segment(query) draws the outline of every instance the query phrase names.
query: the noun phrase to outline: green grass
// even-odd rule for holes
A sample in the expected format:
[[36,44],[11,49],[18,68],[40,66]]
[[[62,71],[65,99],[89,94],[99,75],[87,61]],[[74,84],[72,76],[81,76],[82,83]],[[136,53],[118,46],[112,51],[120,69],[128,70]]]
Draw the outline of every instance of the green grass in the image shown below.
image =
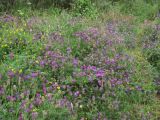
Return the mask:
[[[159,70],[159,64],[160,32],[154,28],[160,21],[155,17],[157,6],[142,2],[136,1],[132,6],[133,9],[125,8],[126,4],[122,4],[118,3],[107,11],[99,11],[102,9],[96,9],[94,15],[90,10],[96,6],[85,7],[86,14],[80,14],[79,9],[72,11],[63,10],[58,8],[51,8],[43,10],[37,10],[27,9],[24,7],[13,10],[12,16],[13,21],[6,22],[2,21],[9,17],[3,15],[0,23],[0,96],[0,119],[8,120],[17,119],[22,117],[26,120],[30,119],[45,120],[81,120],[88,120],[97,119],[102,120],[106,118],[113,120],[125,119],[138,120],[144,119],[157,120],[160,118],[160,101],[157,95],[157,90],[159,90],[159,85],[155,84],[155,80],[160,77]],[[150,12],[145,8],[151,8]],[[144,47],[144,45],[149,45],[149,47]],[[112,5],[108,2],[107,6]],[[26,93],[27,89],[31,92]],[[153,37],[155,31],[157,34]],[[141,9],[140,5],[144,5]],[[97,12],[101,13],[98,16]],[[146,23],[143,22],[145,19]]]

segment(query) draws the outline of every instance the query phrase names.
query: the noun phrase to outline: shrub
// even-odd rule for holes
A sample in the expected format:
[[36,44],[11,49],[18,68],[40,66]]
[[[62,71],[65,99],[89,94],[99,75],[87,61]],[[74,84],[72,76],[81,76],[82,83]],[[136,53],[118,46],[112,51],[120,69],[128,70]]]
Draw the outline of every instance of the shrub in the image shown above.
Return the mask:
[[160,65],[159,67],[160,61],[160,36],[159,27],[158,27],[159,25],[155,26],[154,28],[150,26],[145,29],[144,32],[144,36],[146,37],[143,37],[142,42],[144,56],[146,57],[150,64],[154,66],[159,72],[160,70]]

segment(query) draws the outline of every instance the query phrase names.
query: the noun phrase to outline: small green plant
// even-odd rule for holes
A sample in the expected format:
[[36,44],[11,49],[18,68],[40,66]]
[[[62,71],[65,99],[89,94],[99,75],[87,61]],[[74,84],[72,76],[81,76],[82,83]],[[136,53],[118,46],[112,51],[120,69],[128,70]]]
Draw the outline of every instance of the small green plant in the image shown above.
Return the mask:
[[97,9],[94,4],[94,2],[93,4],[91,0],[75,0],[73,6],[73,10],[76,16],[87,15],[85,16],[95,17],[95,16],[97,13]]

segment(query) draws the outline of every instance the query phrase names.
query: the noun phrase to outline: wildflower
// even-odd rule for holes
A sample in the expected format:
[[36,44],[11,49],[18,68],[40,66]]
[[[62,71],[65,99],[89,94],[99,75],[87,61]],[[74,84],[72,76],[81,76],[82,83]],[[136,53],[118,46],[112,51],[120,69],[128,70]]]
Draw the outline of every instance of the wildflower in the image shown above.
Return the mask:
[[90,82],[93,82],[93,79],[90,75],[88,79]]
[[110,80],[111,86],[114,87],[117,81],[117,80],[118,79],[114,78]]
[[0,81],[2,78],[2,74],[0,74]]
[[20,113],[18,119],[19,120],[23,120],[23,116],[22,113]]
[[31,78],[31,76],[30,75],[26,75],[25,77],[24,75],[24,80],[27,80]]
[[30,94],[30,90],[25,90],[24,93],[25,96],[28,96]]
[[141,91],[143,89],[141,88],[143,87],[139,86],[134,87],[137,89],[135,90]]
[[81,92],[77,91],[73,94],[77,97],[81,94],[79,93]]
[[81,66],[82,71],[83,70],[87,70],[88,66],[84,65],[85,66]]
[[0,87],[0,95],[3,95],[4,93],[4,89],[1,85]]
[[41,60],[43,61],[40,61],[40,66],[43,67],[45,66],[45,61]]
[[52,99],[52,95],[53,94],[49,93],[46,95],[49,101],[53,100]]
[[15,101],[17,99],[13,96],[7,96],[7,100],[11,102]]
[[8,76],[11,78],[15,76],[15,72],[14,74],[13,70],[9,70],[11,71],[8,71]]
[[26,103],[27,103],[25,99],[24,102],[23,100],[20,106],[21,109],[24,109],[26,107]]
[[73,65],[76,66],[78,65],[78,60],[77,59],[73,59]]
[[116,83],[117,85],[121,85],[123,82],[120,80],[119,79]]
[[87,70],[88,68],[88,70],[97,71],[97,70],[96,66],[88,66]]
[[36,112],[32,112],[31,115],[33,120],[34,120],[38,117],[38,113]]
[[98,70],[96,73],[96,77],[104,77],[105,75],[105,71],[103,70]]
[[26,108],[26,112],[29,113],[33,108],[33,104],[31,102],[29,106],[27,110]]
[[38,76],[38,72],[33,72],[32,74],[31,72],[31,77],[34,78],[36,78]]
[[82,105],[78,106],[81,108],[84,106]]
[[34,99],[34,104],[38,106],[41,104],[42,104],[42,99],[41,98],[36,96],[35,101]]
[[69,47],[68,46],[67,51],[66,49],[68,56],[72,51],[70,47]]
[[84,72],[80,72],[79,75],[81,77],[86,76],[86,73]]
[[45,84],[42,85],[43,92],[46,96],[47,90]]
[[38,65],[39,61],[38,60],[35,61]]
[[60,86],[57,86],[57,89],[60,90]]
[[51,64],[51,65],[53,69],[58,67],[58,65],[56,61],[52,61]]
[[102,80],[98,80],[98,85],[101,87],[103,87],[104,81]]

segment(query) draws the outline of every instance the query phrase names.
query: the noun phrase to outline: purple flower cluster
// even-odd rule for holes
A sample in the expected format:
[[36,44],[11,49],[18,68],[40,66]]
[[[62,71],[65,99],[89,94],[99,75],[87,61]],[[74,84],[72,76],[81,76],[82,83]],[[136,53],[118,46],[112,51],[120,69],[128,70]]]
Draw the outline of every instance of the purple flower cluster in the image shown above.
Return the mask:
[[93,40],[94,40],[98,37],[100,33],[99,33],[97,28],[91,28],[85,31],[82,31],[74,33],[74,36],[78,37],[83,40],[87,42]]
[[1,16],[0,19],[1,22],[7,22],[8,23],[16,21],[15,20],[15,18],[13,16],[9,15],[3,15],[5,16]]

